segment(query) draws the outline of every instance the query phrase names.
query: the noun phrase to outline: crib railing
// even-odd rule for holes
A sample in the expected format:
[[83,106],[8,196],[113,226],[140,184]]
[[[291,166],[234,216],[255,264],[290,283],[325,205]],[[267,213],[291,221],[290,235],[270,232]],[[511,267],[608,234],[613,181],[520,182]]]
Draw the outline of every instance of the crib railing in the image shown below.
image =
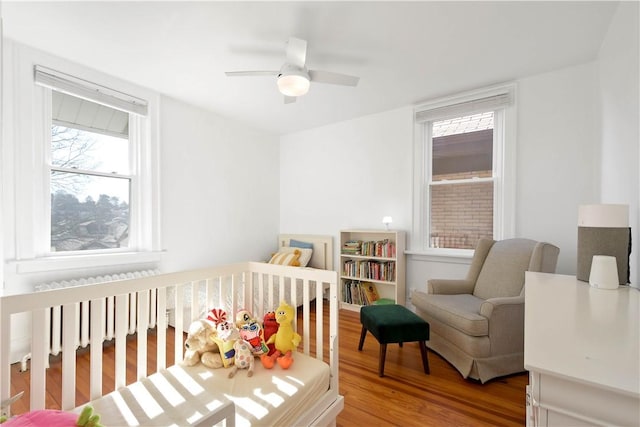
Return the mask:
[[[130,294],[136,294],[137,328],[137,380],[147,376],[147,330],[149,326],[150,299],[154,297],[157,313],[165,313],[167,306],[167,290],[173,289],[171,305],[179,313],[184,309],[183,295],[185,287],[204,282],[219,287],[219,295],[231,295],[231,301],[227,302],[220,298],[219,307],[224,308],[233,318],[241,308],[253,309],[253,286],[264,287],[277,282],[280,287],[290,286],[295,299],[296,283],[303,281],[304,304],[302,326],[304,336],[310,337],[312,328],[309,301],[315,297],[315,357],[323,360],[323,290],[327,285],[330,290],[330,315],[334,321],[330,322],[329,341],[329,363],[332,369],[331,387],[337,389],[338,380],[337,369],[338,358],[337,353],[337,275],[334,271],[315,270],[280,266],[263,263],[247,262],[228,266],[130,279],[58,289],[46,290],[41,292],[0,297],[0,402],[10,397],[10,371],[11,319],[14,314],[30,312],[32,316],[30,383],[30,410],[45,409],[46,379],[46,366],[50,352],[44,336],[50,332],[45,329],[47,314],[53,306],[62,306],[62,374],[61,409],[68,410],[76,406],[76,360],[75,347],[76,325],[80,301],[90,301],[90,332],[89,336],[90,358],[89,399],[94,400],[102,395],[102,347],[101,320],[105,318],[105,298],[113,297],[115,301],[115,390],[126,385],[126,346],[128,307],[126,302]],[[167,316],[158,316],[156,327],[156,371],[166,368]],[[183,333],[175,333],[175,364],[183,360]],[[176,331],[184,330],[182,316],[176,316]],[[314,357],[306,339],[303,352]]]
[[[36,292],[48,290],[104,283],[116,280],[121,280],[152,276],[159,274],[159,270],[145,270],[109,275],[88,277],[37,284],[35,288]],[[50,354],[54,356],[58,355],[62,348],[62,306],[54,306],[45,312],[45,330],[51,331],[45,336],[46,346]],[[78,313],[75,324],[75,349],[88,347],[90,340],[90,313],[92,302],[88,301],[82,301],[78,303]],[[115,296],[110,296],[103,300],[105,316],[100,322],[100,328],[93,328],[99,331],[102,341],[108,341],[113,339],[115,335]],[[137,293],[131,293],[125,301],[129,315],[126,319],[128,333],[133,334],[137,332]],[[152,290],[150,297],[148,327],[154,329],[158,315],[165,315],[165,313],[158,313],[156,309],[156,293]],[[22,358],[21,365],[21,371],[27,370],[27,362],[31,357],[31,352]]]

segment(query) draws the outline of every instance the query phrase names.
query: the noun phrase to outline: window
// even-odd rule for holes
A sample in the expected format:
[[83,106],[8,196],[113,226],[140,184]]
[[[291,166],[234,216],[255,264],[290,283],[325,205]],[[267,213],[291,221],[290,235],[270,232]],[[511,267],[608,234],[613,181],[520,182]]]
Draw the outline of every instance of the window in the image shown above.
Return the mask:
[[136,171],[130,168],[129,113],[53,90],[52,95],[52,118],[49,156],[50,180],[50,244],[52,252],[128,248],[130,219],[130,195],[131,183]]
[[[34,68],[36,95],[34,102],[42,105],[42,118],[36,118],[42,129],[35,150],[42,153],[43,170],[33,172],[34,196],[33,234],[34,238],[33,259],[49,260],[41,268],[52,269],[51,257],[63,255],[69,256],[102,255],[101,259],[91,258],[93,265],[110,265],[114,263],[141,262],[158,259],[153,253],[158,247],[158,198],[154,191],[157,171],[157,151],[153,149],[155,136],[148,101],[87,80],[41,66],[37,64]],[[78,258],[79,265],[65,261],[64,267],[86,266],[87,260]],[[37,272],[40,267],[36,266],[24,267]],[[117,257],[103,258],[110,254]],[[112,81],[107,76],[103,81]]]
[[506,86],[436,101],[416,108],[415,116],[416,128],[416,160],[414,228],[414,251],[467,250],[474,248],[481,237],[500,239],[512,234],[513,149],[513,86]]
[[484,237],[493,238],[493,141],[494,111],[489,111],[472,115],[443,120],[428,122],[430,129],[431,162],[429,186],[429,247],[436,248],[473,249],[479,238]]
[[5,80],[11,82],[2,93],[4,106],[3,151],[8,155],[2,156],[3,182],[3,198],[8,201],[3,212],[5,221],[4,248],[7,270],[16,275],[73,270],[79,275],[98,275],[116,265],[119,270],[157,265],[161,260],[159,177],[159,117],[160,95],[154,91],[29,47],[10,43],[11,54],[7,66],[3,69]]

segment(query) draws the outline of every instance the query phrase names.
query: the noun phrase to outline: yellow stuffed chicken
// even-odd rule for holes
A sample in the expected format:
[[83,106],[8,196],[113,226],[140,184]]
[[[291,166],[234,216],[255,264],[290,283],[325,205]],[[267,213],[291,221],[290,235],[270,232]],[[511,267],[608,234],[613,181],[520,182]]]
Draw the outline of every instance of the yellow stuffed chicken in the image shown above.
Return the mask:
[[283,369],[288,369],[293,362],[292,352],[296,350],[302,339],[300,335],[294,331],[292,323],[295,315],[295,311],[293,307],[288,304],[284,301],[282,301],[276,311],[276,320],[279,326],[277,332],[268,339],[267,344],[275,344],[276,352],[272,356],[262,355],[261,360],[264,367],[270,369],[274,366],[275,359],[278,363]]

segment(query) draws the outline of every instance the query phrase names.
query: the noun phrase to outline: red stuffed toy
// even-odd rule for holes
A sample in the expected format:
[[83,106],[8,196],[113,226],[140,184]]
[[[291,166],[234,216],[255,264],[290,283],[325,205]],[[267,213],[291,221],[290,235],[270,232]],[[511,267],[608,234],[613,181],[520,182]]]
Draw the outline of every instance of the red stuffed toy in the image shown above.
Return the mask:
[[[270,337],[278,331],[279,325],[276,320],[275,312],[268,312],[264,315],[263,322],[263,326],[264,342],[268,341]],[[268,350],[268,355],[270,356],[276,351],[275,344],[267,344]]]

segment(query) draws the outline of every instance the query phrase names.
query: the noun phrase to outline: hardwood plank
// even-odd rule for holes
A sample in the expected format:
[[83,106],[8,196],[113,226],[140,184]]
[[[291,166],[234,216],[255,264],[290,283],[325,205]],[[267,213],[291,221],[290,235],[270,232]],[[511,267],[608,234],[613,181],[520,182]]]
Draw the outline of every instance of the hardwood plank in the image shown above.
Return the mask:
[[[338,426],[369,425],[436,426],[521,426],[525,424],[525,387],[529,380],[525,373],[493,380],[483,385],[473,380],[464,380],[456,370],[436,353],[428,352],[431,374],[427,376],[423,370],[418,343],[407,343],[401,348],[396,345],[388,345],[384,378],[378,377],[378,364],[379,344],[373,336],[368,333],[362,351],[357,350],[361,329],[358,312],[340,310],[340,363],[339,382],[340,392],[345,398],[345,408],[336,421]],[[47,407],[60,408],[60,392],[59,385],[62,374],[59,361],[53,359],[47,373]],[[12,394],[27,389],[25,396],[13,405],[12,412],[18,414],[27,411],[29,399],[28,390],[29,372],[19,372],[19,363],[12,367]],[[89,351],[83,350],[78,353],[78,390],[75,401],[79,405],[85,402],[89,393],[88,375]],[[105,345],[103,353],[103,392],[108,393],[114,389],[114,345]],[[135,381],[136,339],[128,339],[127,344],[127,384]],[[148,372],[155,370],[155,335],[149,332]],[[167,356],[169,365],[173,363],[173,328],[168,328],[167,343],[171,348]],[[328,347],[324,346],[324,358],[328,361]],[[325,304],[325,319],[328,314],[328,306]],[[324,332],[328,337],[328,323]]]
[[[60,356],[51,357],[46,377],[47,390],[46,395],[46,407],[50,409],[61,409],[61,383],[62,373]],[[76,384],[76,406],[86,403],[90,394],[89,381],[90,352],[88,347],[77,352]],[[13,414],[20,414],[29,410],[29,389],[30,371],[20,372],[20,363],[11,366],[11,395],[16,394],[24,390],[25,394],[21,399],[13,404],[11,409]],[[103,347],[103,395],[113,391],[115,387],[115,347],[113,342],[106,342]],[[126,343],[127,351],[127,386],[136,380],[137,344],[135,336],[129,336]],[[156,365],[155,357],[156,351],[155,334],[152,329],[148,334],[147,344],[148,352],[147,373],[154,372]],[[168,349],[167,360],[169,364],[173,364],[174,356],[173,348],[174,332],[173,328],[169,328],[167,332]]]
[[520,374],[493,380],[484,385],[472,380],[464,380],[456,369],[434,352],[428,351],[431,374],[427,376],[423,370],[418,343],[406,343],[402,348],[397,345],[388,345],[384,377],[378,377],[378,365],[379,343],[368,333],[362,351],[357,350],[361,328],[358,313],[345,310],[340,311],[340,391],[345,397],[345,409],[338,417],[337,426],[349,426],[355,424],[400,424],[408,426],[448,426],[452,425],[467,426],[522,426],[525,422],[525,388],[528,382],[527,374]]

